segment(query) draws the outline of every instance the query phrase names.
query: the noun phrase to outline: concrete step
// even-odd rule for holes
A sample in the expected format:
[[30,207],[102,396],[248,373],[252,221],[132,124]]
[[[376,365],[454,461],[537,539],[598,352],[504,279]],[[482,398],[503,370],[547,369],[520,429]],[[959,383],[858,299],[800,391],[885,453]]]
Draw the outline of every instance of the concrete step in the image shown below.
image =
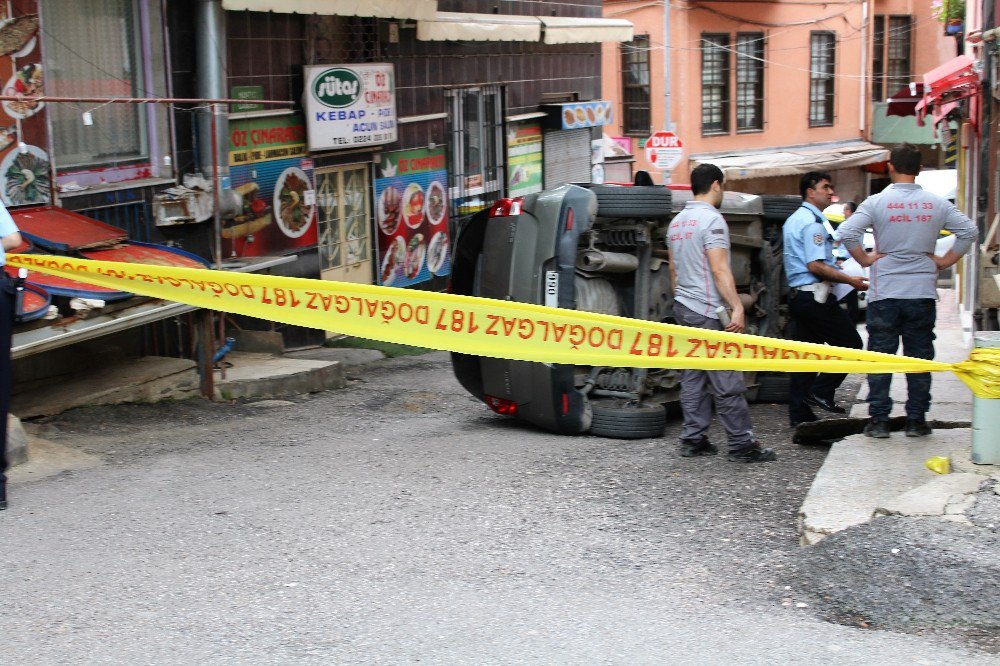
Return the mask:
[[924,462],[932,456],[948,456],[955,450],[971,445],[971,429],[935,430],[931,436],[915,438],[907,437],[901,432],[893,432],[889,439],[873,439],[863,435],[852,435],[833,445],[815,478],[799,513],[799,534],[803,545],[810,545],[833,533],[869,521],[878,508],[890,503],[895,498],[934,479],[937,475],[925,467]]
[[48,384],[12,396],[10,412],[23,419],[54,415],[76,407],[125,403],[183,399],[198,395],[199,385],[195,362],[184,359],[150,356],[108,364],[101,368],[74,375],[52,379]]
[[215,374],[215,394],[217,399],[228,400],[244,398],[271,398],[302,394],[345,387],[346,383],[343,366],[340,362],[291,358],[260,353],[244,352],[231,352],[224,358],[232,366],[225,369],[225,379],[218,369]]

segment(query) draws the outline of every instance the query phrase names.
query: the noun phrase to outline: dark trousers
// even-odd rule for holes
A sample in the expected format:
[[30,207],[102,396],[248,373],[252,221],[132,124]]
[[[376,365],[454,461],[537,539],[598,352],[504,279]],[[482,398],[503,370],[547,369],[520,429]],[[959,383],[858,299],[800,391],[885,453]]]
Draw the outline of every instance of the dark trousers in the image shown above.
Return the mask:
[[[868,350],[896,354],[901,339],[905,356],[931,360],[934,356],[934,327],[936,320],[936,302],[932,299],[882,299],[869,303],[867,312]],[[923,419],[930,406],[931,373],[907,373],[908,398],[905,406],[907,418]],[[869,390],[869,414],[875,420],[888,420],[894,402],[889,396],[892,374],[869,374],[868,378]]]
[[[797,341],[828,344],[834,346],[856,349],[861,349],[863,345],[861,338],[849,316],[831,294],[823,304],[815,301],[813,292],[795,290],[789,300],[789,310],[791,318],[789,338]],[[836,390],[845,379],[846,374],[802,372],[790,374],[789,414],[794,419],[809,409],[804,402],[805,397],[811,393],[832,402]]]
[[7,429],[11,384],[11,370],[10,355],[12,328],[14,316],[15,294],[14,284],[0,267],[0,486],[5,486],[6,480],[5,472],[7,468]]

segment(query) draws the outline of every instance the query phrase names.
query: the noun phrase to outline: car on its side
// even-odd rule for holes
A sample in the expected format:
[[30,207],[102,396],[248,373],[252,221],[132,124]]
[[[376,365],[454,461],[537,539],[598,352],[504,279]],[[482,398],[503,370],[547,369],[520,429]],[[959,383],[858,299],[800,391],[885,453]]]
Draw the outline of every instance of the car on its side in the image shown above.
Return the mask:
[[[690,190],[648,185],[567,185],[518,198],[502,199],[473,218],[458,234],[454,249],[452,292],[655,321],[672,322],[673,297],[664,235],[670,220],[691,197]],[[453,371],[463,387],[498,413],[511,415],[554,432],[628,438],[661,436],[666,423],[665,405],[679,400],[679,369],[641,369],[523,362],[453,353]],[[765,213],[765,200],[758,196],[727,191],[721,210],[729,224],[731,235],[731,262],[739,291],[748,315],[748,333],[779,336],[788,318],[781,298],[787,287],[783,274],[780,222]],[[748,378],[750,396],[763,389],[751,374]]]

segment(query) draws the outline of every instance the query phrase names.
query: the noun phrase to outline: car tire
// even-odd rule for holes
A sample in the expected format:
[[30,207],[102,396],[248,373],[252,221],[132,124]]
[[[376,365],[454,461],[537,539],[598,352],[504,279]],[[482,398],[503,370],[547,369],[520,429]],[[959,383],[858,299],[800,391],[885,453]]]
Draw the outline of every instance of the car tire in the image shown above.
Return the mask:
[[634,404],[608,400],[592,403],[592,418],[590,431],[591,435],[620,439],[633,439],[661,437],[666,425],[666,413],[662,405],[644,403]]
[[650,218],[665,219],[673,215],[671,204],[672,198],[670,189],[660,186],[603,186],[597,185],[590,188],[597,198],[598,204],[597,216],[601,217],[614,218]]
[[755,402],[766,403],[777,403],[781,404],[789,402],[790,378],[787,373],[760,373],[757,377],[757,393]]

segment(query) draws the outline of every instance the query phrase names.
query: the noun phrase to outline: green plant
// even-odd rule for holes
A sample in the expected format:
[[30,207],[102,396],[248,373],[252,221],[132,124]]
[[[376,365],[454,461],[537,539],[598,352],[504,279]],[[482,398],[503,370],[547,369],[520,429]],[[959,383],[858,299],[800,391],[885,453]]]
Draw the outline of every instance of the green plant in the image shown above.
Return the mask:
[[965,18],[966,8],[965,0],[932,0],[931,7],[931,13],[939,22],[944,23],[963,22]]

